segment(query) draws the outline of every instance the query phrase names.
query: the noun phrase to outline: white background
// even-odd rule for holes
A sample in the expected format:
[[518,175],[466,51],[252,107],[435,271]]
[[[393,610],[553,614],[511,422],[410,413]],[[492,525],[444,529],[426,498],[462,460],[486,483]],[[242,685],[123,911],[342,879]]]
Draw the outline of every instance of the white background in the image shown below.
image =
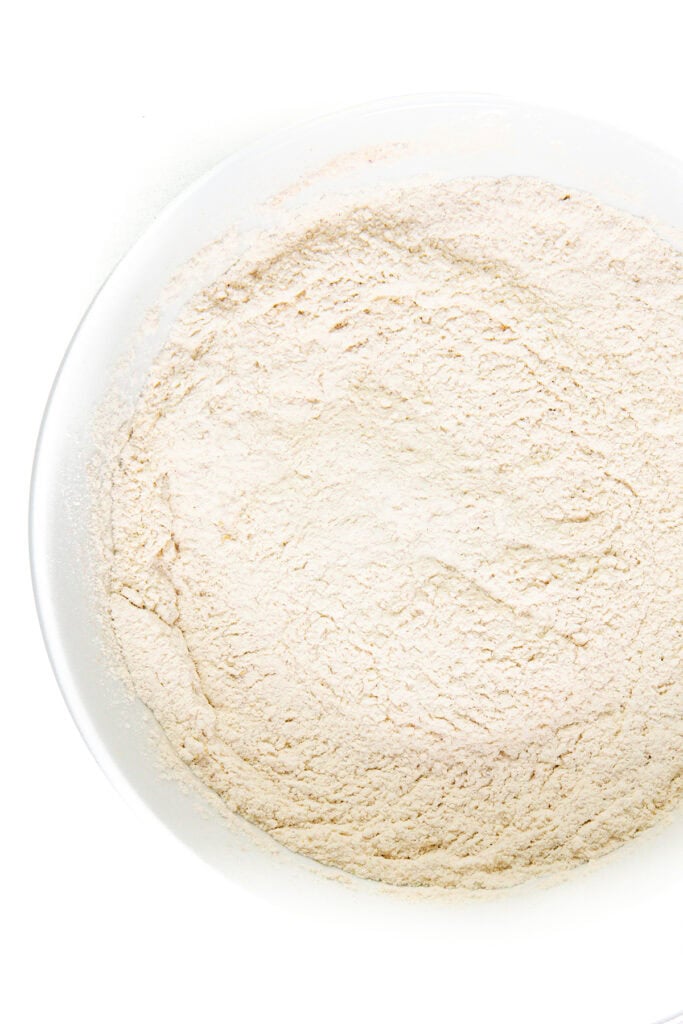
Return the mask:
[[[3,151],[0,173],[2,292],[2,563],[2,692],[0,742],[3,832],[0,1018],[9,1021],[261,1021],[442,1020],[465,1024],[496,1024],[486,1012],[486,994],[463,1015],[458,1002],[458,950],[424,930],[412,947],[396,939],[390,925],[366,932],[345,917],[322,928],[302,914],[276,907],[215,875],[150,821],[135,817],[108,784],[78,736],[53,680],[34,615],[28,568],[26,521],[30,464],[41,412],[59,360],[87,304],[111,266],[170,197],[231,150],[271,128],[338,107],[391,94],[443,90],[489,92],[570,110],[614,123],[683,158],[681,18],[676,0],[642,3],[575,0],[570,4],[521,0],[402,4],[397,0],[346,0],[337,6],[318,2],[153,2],[122,0],[115,4],[18,2],[3,19],[0,42]],[[492,976],[491,984],[510,986],[510,1022],[523,1020],[525,982]],[[683,1008],[683,951],[679,1006],[662,1006],[655,990],[643,1024]],[[592,1011],[589,990],[583,1024],[622,1024]],[[582,986],[567,963],[567,984]]]

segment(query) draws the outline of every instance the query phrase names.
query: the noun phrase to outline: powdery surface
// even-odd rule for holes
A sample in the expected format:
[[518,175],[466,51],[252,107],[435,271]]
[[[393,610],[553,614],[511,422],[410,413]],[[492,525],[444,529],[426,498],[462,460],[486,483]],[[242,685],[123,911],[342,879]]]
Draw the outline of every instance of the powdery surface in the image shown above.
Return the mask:
[[108,501],[112,527],[109,584],[113,624],[135,686],[184,761],[234,809],[295,850],[369,878],[400,884],[497,887],[597,857],[649,825],[683,793],[682,543],[683,475],[683,259],[645,223],[540,181],[508,178],[393,190],[292,228],[291,235],[265,239],[188,309],[158,360],[116,458]]

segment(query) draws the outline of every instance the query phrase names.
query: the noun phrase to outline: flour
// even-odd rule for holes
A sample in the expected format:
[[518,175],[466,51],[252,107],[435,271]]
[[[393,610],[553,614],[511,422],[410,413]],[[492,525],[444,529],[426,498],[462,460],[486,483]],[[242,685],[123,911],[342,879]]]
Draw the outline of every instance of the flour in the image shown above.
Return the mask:
[[294,850],[362,876],[398,884],[495,888],[595,858],[648,827],[683,794],[683,536],[683,260],[646,223],[539,180],[507,178],[404,187],[293,224],[290,232],[265,238],[186,309],[159,357],[117,451],[107,500],[112,532],[107,572],[114,629],[137,693],[152,710],[178,754],[229,806]]

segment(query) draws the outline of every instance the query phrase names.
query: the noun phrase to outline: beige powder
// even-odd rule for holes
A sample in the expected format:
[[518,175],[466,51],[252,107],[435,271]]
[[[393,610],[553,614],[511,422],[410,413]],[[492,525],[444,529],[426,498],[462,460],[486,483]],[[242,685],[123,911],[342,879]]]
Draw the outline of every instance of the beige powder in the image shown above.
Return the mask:
[[264,240],[187,309],[155,366],[116,458],[108,499],[112,528],[109,582],[112,620],[135,687],[184,761],[234,809],[292,849],[366,877],[399,884],[495,887],[595,858],[649,826],[683,792],[683,680],[681,651],[683,592],[683,260],[646,223],[549,184],[510,177],[390,190]]

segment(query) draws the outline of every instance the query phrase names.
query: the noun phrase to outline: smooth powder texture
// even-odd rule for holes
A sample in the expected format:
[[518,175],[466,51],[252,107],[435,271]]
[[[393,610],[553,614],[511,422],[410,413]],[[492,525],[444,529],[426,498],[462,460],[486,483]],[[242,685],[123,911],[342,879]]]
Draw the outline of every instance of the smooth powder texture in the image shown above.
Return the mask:
[[290,232],[264,238],[185,310],[156,363],[116,454],[107,501],[112,524],[108,584],[115,632],[134,684],[182,760],[233,809],[292,849],[365,877],[405,885],[496,887],[593,859],[652,825],[683,793],[683,442],[683,257],[639,219],[535,179],[502,178],[394,188],[294,222]]

